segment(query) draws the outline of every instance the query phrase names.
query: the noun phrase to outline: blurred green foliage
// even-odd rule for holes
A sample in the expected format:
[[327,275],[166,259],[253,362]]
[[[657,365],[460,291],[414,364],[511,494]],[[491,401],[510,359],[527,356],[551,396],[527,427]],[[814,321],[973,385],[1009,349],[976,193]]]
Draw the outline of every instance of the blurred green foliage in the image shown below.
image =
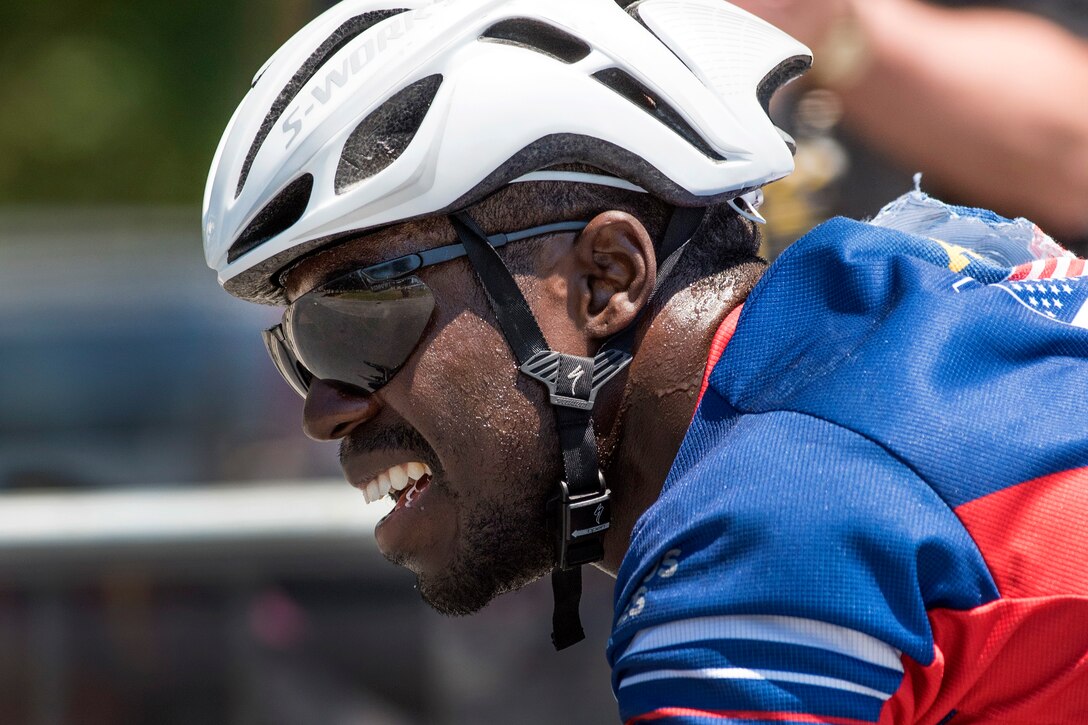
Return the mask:
[[321,9],[314,0],[187,0],[179,3],[156,0],[34,0],[0,3],[0,204],[35,203],[136,203],[199,204],[206,174],[221,132],[259,66],[287,38]]

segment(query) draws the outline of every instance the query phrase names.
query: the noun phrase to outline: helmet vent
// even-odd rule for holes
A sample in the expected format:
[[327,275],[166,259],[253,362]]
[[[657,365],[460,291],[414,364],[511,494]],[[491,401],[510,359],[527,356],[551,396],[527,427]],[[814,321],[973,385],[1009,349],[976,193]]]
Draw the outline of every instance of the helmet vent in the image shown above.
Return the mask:
[[709,158],[718,161],[725,161],[724,157],[714,150],[687,122],[676,110],[666,103],[650,89],[626,72],[618,68],[610,68],[593,74],[594,78],[648,113],[682,137]]
[[235,196],[240,196],[246,182],[256,155],[275,124],[302,88],[325,64],[332,56],[349,42],[380,22],[408,10],[403,8],[371,11],[352,18],[341,25],[316,49],[281,91],[273,103],[252,143],[242,167]]
[[776,92],[805,73],[811,67],[812,58],[808,56],[795,56],[785,60],[768,73],[761,81],[757,88],[757,96],[761,105],[766,113],[770,115],[770,103]]
[[228,251],[228,263],[232,263],[240,257],[266,242],[295,224],[301,217],[308,206],[313,188],[314,178],[311,174],[305,174],[291,183],[265,206],[241,234]]
[[435,74],[415,82],[395,94],[363,120],[350,135],[345,145],[335,176],[335,192],[341,195],[352,186],[382,171],[398,159],[411,142],[425,118],[442,82],[442,75]]
[[543,22],[525,18],[515,18],[502,21],[492,26],[481,36],[482,40],[514,45],[547,55],[569,64],[577,62],[588,56],[591,51],[590,46],[578,38]]

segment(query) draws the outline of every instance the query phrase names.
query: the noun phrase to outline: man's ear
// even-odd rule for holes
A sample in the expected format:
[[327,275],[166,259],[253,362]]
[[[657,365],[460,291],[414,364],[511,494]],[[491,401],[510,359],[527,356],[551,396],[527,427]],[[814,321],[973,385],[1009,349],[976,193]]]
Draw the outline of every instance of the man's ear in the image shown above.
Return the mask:
[[655,285],[657,269],[652,240],[640,221],[628,213],[609,210],[595,217],[575,240],[568,286],[570,311],[590,338],[603,339],[613,335],[630,325],[649,300]]

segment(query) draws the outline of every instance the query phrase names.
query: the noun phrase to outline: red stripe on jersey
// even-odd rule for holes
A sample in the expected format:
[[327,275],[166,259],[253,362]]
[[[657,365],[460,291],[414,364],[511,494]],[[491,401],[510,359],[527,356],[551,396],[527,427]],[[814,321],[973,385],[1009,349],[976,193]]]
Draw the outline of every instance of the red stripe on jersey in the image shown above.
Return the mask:
[[1052,277],[1057,267],[1057,258],[1048,258],[1040,275],[1040,278],[1046,279]]
[[1003,597],[1031,597],[1057,595],[1088,595],[1088,512],[1088,468],[1080,468],[1046,476],[1012,486],[959,506],[955,512],[977,544]]
[[1026,264],[1020,265],[1014,268],[1011,274],[1009,275],[1008,280],[1013,282],[1026,280],[1032,271],[1032,266],[1031,262]]
[[928,613],[934,640],[934,661],[926,668],[903,655],[905,673],[901,687],[882,709],[880,725],[907,723],[936,725],[956,710],[952,723],[1025,723],[1082,725],[1088,718],[1088,597],[1045,597],[1029,599],[1001,599],[969,611],[933,610]]
[[743,304],[734,308],[721,323],[711,343],[708,355],[708,360],[705,368],[702,382],[695,407],[697,409],[708,386],[710,374],[719,361],[730,341],[735,333]]
[[708,711],[685,708],[662,708],[627,720],[626,725],[665,719],[689,717],[711,719],[747,720],[767,722],[800,723],[818,725],[875,725],[870,721],[864,721],[855,719],[795,713],[752,711]]
[[1082,275],[1084,271],[1085,263],[1084,259],[1077,258],[1070,261],[1070,265],[1067,273],[1067,277],[1078,277]]

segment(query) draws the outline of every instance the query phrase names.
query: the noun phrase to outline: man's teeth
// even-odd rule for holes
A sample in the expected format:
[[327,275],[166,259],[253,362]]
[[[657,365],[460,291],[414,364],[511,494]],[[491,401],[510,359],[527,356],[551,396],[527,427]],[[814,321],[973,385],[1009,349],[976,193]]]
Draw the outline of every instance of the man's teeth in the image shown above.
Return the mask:
[[367,504],[375,502],[393,491],[402,491],[414,484],[423,477],[432,475],[431,469],[425,464],[418,462],[411,462],[394,466],[381,473],[362,487]]

